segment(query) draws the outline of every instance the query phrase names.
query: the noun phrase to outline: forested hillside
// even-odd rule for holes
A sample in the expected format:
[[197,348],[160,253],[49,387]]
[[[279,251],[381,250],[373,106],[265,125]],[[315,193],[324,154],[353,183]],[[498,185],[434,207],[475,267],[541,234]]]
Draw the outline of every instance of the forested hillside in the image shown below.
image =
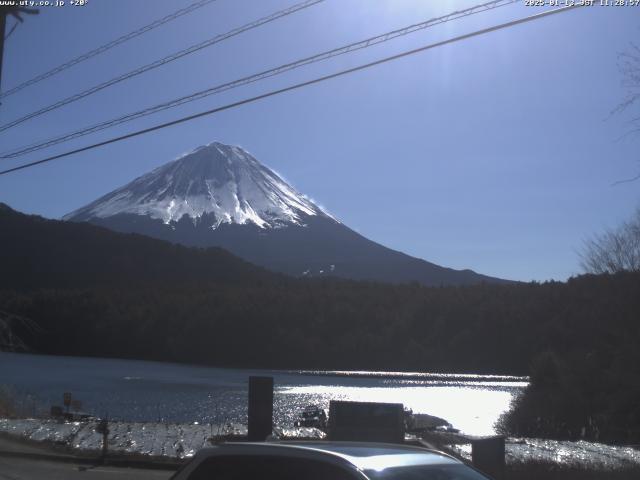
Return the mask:
[[121,234],[88,224],[79,224],[46,219],[38,216],[21,214],[0,203],[0,263],[2,270],[0,277],[0,289],[28,290],[42,288],[67,288],[97,286],[176,285],[186,282],[222,282],[227,283],[273,281],[278,277],[237,258],[226,251],[218,248],[200,249],[183,247],[135,234]]

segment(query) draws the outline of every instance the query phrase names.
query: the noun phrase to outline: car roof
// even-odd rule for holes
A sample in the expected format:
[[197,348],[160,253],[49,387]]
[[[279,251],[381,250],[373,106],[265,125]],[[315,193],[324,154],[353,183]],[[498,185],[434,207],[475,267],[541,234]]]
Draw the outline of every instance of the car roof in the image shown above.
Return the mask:
[[441,452],[419,447],[396,444],[357,442],[303,441],[285,441],[281,442],[251,442],[223,443],[209,450],[211,455],[232,454],[254,454],[285,455],[292,454],[309,458],[341,460],[349,463],[361,470],[376,470],[396,466],[425,465],[440,465],[461,464],[458,460]]

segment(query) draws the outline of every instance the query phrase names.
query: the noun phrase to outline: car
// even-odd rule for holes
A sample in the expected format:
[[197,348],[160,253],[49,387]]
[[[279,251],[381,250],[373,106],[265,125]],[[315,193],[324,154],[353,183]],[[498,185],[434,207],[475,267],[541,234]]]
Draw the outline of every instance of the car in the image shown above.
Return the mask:
[[225,443],[201,450],[173,476],[172,480],[452,480],[488,480],[488,477],[451,456],[439,451],[419,447],[391,444],[350,442],[301,441],[297,442]]
[[295,421],[294,426],[297,427],[306,427],[308,428],[313,427],[321,429],[325,429],[327,425],[327,415],[325,410],[316,405],[309,405],[302,411],[299,419]]

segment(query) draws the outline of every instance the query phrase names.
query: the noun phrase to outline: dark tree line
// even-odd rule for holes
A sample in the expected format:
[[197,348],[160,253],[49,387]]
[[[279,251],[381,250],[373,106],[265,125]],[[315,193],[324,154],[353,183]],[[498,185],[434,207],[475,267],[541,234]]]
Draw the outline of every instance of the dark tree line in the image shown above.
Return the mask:
[[555,352],[562,357],[629,371],[620,355],[628,356],[640,338],[637,314],[640,310],[640,274],[579,277],[566,283],[516,284],[507,286],[425,287],[414,285],[391,285],[332,280],[304,280],[261,285],[189,284],[129,288],[101,287],[78,289],[47,289],[24,292],[0,290],[0,309],[34,321],[39,328],[15,332],[28,346],[43,353],[108,356],[191,362],[233,366],[301,368],[337,368],[527,374],[532,361],[540,352]]

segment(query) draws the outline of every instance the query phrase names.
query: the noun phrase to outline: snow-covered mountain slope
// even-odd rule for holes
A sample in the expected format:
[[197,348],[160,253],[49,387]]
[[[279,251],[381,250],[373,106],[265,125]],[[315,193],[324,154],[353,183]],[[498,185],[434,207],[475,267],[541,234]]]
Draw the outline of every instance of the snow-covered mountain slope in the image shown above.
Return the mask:
[[206,215],[210,222],[209,228],[216,229],[222,224],[253,224],[261,228],[277,228],[289,224],[302,225],[302,216],[328,215],[289,185],[274,172],[258,162],[254,157],[240,147],[215,142],[200,147],[178,159],[162,166],[78,210],[67,215],[63,219],[84,220],[111,217],[120,214],[142,215],[169,224],[186,216],[196,223]]
[[214,142],[160,167],[64,217],[71,221],[86,221],[121,232],[137,233],[188,246],[225,248],[241,258],[272,270],[296,276],[331,276],[396,283],[416,281],[428,285],[452,284],[457,285],[501,281],[469,270],[453,270],[389,249],[362,236],[336,220],[241,148]]

